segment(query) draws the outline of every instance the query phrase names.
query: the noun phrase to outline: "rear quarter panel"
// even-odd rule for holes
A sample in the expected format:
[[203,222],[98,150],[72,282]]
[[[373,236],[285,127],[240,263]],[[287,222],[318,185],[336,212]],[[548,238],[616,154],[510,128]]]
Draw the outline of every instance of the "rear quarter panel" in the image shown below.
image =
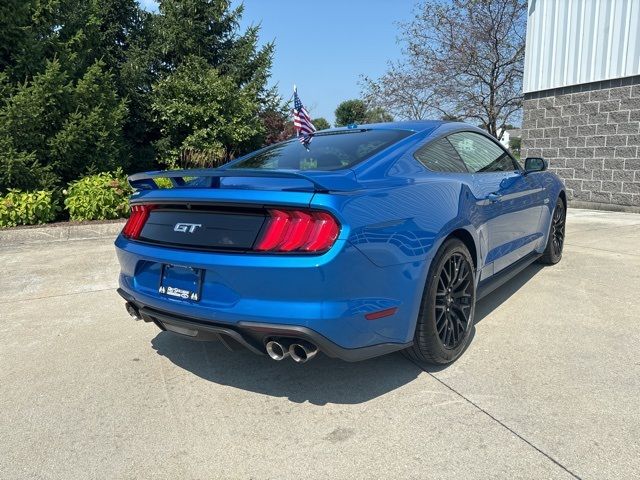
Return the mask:
[[[468,188],[455,179],[449,178],[422,176],[402,185],[372,188],[349,194],[315,194],[311,206],[330,210],[349,227],[344,239],[349,245],[359,250],[371,261],[372,277],[379,277],[380,273],[373,275],[373,271],[380,272],[386,280],[372,290],[371,297],[382,303],[386,294],[390,303],[400,302],[398,315],[373,321],[377,334],[385,337],[410,341],[413,335],[429,266],[442,242],[450,232],[462,227],[471,233],[477,243],[475,229],[470,227],[469,213],[473,214],[475,203]],[[366,278],[360,279],[351,277],[351,281],[369,282]]]
[[328,209],[337,213],[349,227],[349,234],[344,238],[361,251],[376,265],[383,267],[414,262],[424,262],[433,256],[433,248],[438,246],[446,234],[459,228],[466,228],[470,227],[469,213],[473,214],[474,203],[468,189],[462,184],[454,180],[445,180],[441,178],[422,178],[401,187],[396,186],[366,190],[357,194],[333,195],[317,194],[312,201],[312,206]]

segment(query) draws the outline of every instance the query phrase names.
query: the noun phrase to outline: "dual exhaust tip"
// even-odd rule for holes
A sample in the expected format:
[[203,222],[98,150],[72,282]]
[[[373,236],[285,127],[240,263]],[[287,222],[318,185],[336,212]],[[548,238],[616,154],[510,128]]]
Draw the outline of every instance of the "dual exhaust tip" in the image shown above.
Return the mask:
[[266,343],[266,350],[268,354],[273,360],[280,361],[290,356],[296,363],[304,363],[315,357],[318,351],[318,348],[310,343],[305,341],[289,341],[282,339],[277,340],[272,340]]

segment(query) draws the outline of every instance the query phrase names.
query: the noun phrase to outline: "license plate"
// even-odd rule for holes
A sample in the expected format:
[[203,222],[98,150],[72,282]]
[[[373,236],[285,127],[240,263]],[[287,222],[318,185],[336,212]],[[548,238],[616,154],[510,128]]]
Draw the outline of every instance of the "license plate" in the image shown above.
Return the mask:
[[199,302],[201,295],[201,290],[203,270],[194,268],[163,264],[160,278],[159,291],[160,294],[171,298],[194,302]]

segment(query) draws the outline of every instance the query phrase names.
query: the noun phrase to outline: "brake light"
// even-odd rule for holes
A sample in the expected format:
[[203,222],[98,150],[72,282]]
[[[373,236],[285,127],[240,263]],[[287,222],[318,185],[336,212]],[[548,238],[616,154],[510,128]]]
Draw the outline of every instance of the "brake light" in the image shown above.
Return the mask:
[[339,233],[339,226],[333,217],[326,213],[321,213],[319,212],[314,214],[315,218],[314,227],[310,234],[302,246],[301,250],[310,252],[326,250],[333,244]]
[[340,231],[340,226],[335,218],[329,213],[298,210],[268,210],[269,218],[261,236],[253,249],[260,251],[283,252],[303,252],[314,253],[326,251],[333,245]]
[[125,225],[122,231],[122,234],[129,239],[138,239],[143,228],[149,216],[151,210],[155,209],[155,205],[133,205],[131,208],[130,216]]
[[269,213],[270,217],[267,221],[268,223],[266,229],[265,229],[261,239],[254,249],[263,251],[272,250],[280,243],[288,228],[290,221],[289,213],[278,210],[270,210]]

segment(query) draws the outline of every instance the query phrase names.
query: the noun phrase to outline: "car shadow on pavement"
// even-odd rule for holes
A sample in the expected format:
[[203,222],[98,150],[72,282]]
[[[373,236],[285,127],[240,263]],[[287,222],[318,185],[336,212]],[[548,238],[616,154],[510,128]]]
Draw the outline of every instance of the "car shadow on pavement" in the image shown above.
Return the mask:
[[316,405],[335,404],[359,404],[388,393],[414,380],[422,371],[399,353],[392,354],[360,362],[352,363],[330,358],[320,354],[306,364],[297,364],[289,358],[279,362],[271,360],[268,356],[259,356],[244,350],[230,352],[219,342],[197,342],[182,338],[169,332],[160,332],[151,342],[154,349],[176,365],[208,381],[276,397],[286,397],[294,403],[308,402]]
[[[490,293],[485,297],[477,302],[475,312],[474,325],[470,333],[471,338],[464,350],[462,354],[473,345],[473,341],[476,334],[476,327],[479,322],[491,314],[497,308],[505,302],[541,270],[545,267],[539,264],[533,263],[506,283]],[[436,373],[449,367],[451,365],[433,365],[420,362],[416,364],[424,371],[428,373]]]
[[[258,356],[244,350],[230,352],[219,342],[199,342],[186,339],[169,332],[161,332],[150,342],[157,353],[165,357],[177,366],[211,382],[275,397],[285,397],[296,403],[308,402],[316,405],[335,404],[359,404],[393,391],[414,380],[424,371],[431,373],[443,370],[446,366],[417,365],[408,360],[399,352],[360,362],[352,363],[326,357],[321,354],[306,364],[296,364],[290,358],[277,363],[266,356]],[[476,325],[510,297],[544,267],[534,264],[477,303],[475,321]],[[474,327],[471,333],[472,337],[476,334]]]
[[533,263],[526,268],[521,272],[506,283],[490,293],[485,297],[478,301],[476,305],[475,316],[475,323],[476,325],[490,314],[497,308],[504,303],[539,272],[545,267],[541,264]]

